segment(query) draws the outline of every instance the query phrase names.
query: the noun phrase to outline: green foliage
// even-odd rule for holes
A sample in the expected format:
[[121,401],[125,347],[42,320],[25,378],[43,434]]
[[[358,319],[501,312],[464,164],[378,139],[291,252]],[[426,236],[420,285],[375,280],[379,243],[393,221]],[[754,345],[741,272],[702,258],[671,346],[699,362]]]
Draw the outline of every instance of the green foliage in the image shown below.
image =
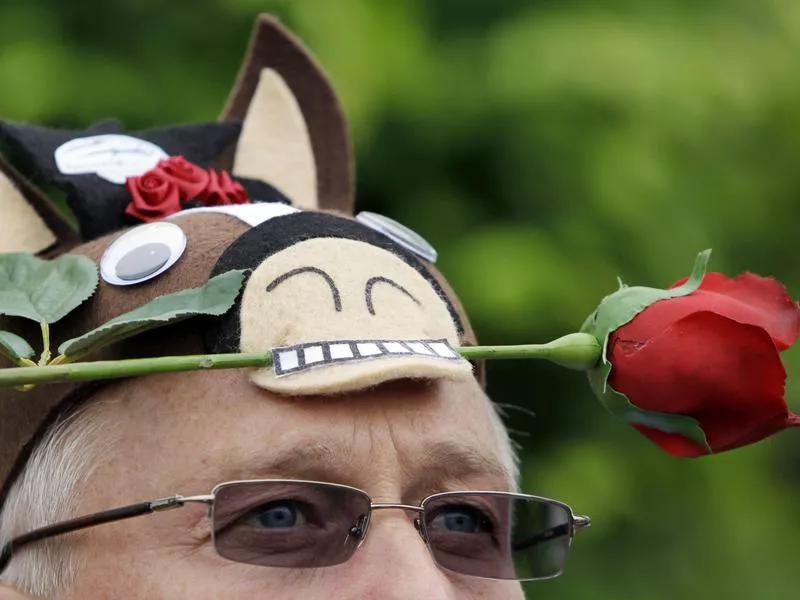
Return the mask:
[[66,357],[64,362],[78,360],[108,345],[139,334],[149,330],[196,316],[220,316],[231,308],[239,293],[244,277],[244,270],[232,270],[212,278],[202,287],[188,289],[158,297],[138,308],[115,318],[85,334],[62,343],[59,347],[59,352]]
[[35,351],[25,339],[11,332],[5,331],[0,331],[0,354],[16,362],[22,359],[28,359],[34,356]]
[[44,324],[55,323],[68,314],[92,295],[98,284],[97,265],[88,257],[73,255],[65,255],[51,261],[46,261],[25,253],[0,254],[0,315],[23,317]]
[[[617,278],[664,288],[684,274],[686,257],[703,247],[715,248],[715,269],[733,275],[745,269],[776,277],[800,297],[800,263],[793,217],[800,213],[800,70],[800,2],[793,0],[411,0],[199,1],[191,3],[28,0],[0,5],[0,116],[58,126],[81,127],[112,114],[136,128],[216,118],[225,102],[257,10],[275,11],[306,41],[330,73],[350,117],[359,156],[359,208],[387,214],[418,231],[439,249],[440,265],[468,309],[482,344],[542,342],[576,330]],[[593,527],[576,538],[570,565],[562,579],[530,585],[530,596],[558,600],[784,599],[797,596],[796,541],[800,536],[800,437],[791,431],[753,447],[695,461],[675,460],[598,407],[582,375],[548,365],[519,360],[489,363],[490,394],[500,403],[521,405],[527,411],[506,411],[523,450],[524,489],[562,499],[595,518]],[[800,408],[800,354],[794,349],[784,354],[790,405]]]

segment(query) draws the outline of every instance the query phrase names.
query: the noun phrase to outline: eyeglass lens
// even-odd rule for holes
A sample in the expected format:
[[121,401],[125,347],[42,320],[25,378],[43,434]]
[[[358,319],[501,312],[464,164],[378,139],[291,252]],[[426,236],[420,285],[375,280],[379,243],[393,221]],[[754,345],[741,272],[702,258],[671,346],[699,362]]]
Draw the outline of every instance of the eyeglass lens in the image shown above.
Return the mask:
[[243,482],[222,486],[216,490],[213,515],[214,543],[219,555],[234,561],[265,566],[307,568],[331,566],[345,562],[353,555],[361,540],[360,534],[370,513],[370,499],[366,494],[350,488],[311,482]]
[[[225,484],[216,489],[213,513],[214,544],[221,556],[233,561],[264,566],[302,568],[333,566],[348,561],[362,540],[370,517],[370,499],[365,493],[350,487],[315,482],[266,481]],[[496,579],[536,579],[556,576],[562,570],[570,544],[572,523],[569,509],[557,503],[518,495],[498,493],[447,493],[432,497],[425,502],[420,525],[434,559],[443,568],[463,574]]]
[[568,508],[555,502],[511,494],[480,494],[461,493],[436,496],[424,503],[425,514],[424,529],[433,557],[441,567],[455,572],[493,579],[529,580],[554,577],[560,574],[565,564],[572,536],[572,516]]

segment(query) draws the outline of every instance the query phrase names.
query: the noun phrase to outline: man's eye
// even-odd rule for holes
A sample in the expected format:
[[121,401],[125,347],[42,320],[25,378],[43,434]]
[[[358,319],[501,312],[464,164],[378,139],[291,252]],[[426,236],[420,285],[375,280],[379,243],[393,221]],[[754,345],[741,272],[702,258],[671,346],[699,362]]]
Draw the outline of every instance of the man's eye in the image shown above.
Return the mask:
[[244,522],[251,526],[269,529],[287,529],[306,524],[307,520],[303,508],[300,503],[294,500],[280,500],[263,505],[249,512],[243,519]]
[[492,532],[494,528],[490,519],[478,509],[467,506],[452,506],[441,509],[433,518],[430,522],[429,527],[440,532],[465,533],[469,534],[480,533],[488,533]]

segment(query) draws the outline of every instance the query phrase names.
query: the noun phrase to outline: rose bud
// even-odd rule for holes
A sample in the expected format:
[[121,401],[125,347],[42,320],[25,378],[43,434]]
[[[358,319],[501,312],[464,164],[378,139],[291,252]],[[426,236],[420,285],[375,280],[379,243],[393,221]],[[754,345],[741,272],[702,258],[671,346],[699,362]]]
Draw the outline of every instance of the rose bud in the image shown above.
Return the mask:
[[139,177],[131,177],[126,180],[126,186],[131,195],[132,199],[126,208],[126,213],[142,221],[150,222],[162,219],[181,210],[180,190],[171,178],[156,168]]
[[613,414],[619,416],[673,456],[692,457],[725,451],[753,443],[786,428],[800,426],[800,417],[790,412],[783,397],[786,375],[779,353],[792,345],[797,338],[800,310],[779,281],[748,273],[732,279],[718,273],[704,274],[710,251],[699,254],[692,276],[667,290],[626,286],[605,298],[581,330],[595,335],[603,348],[602,359],[589,375],[594,393]]
[[158,163],[157,168],[171,179],[178,187],[181,193],[181,199],[184,201],[193,199],[202,193],[208,185],[210,180],[210,175],[206,170],[188,161],[182,156],[173,156]]
[[233,181],[226,171],[217,172],[210,169],[207,171],[209,176],[208,184],[202,192],[196,196],[201,206],[216,206],[234,204],[243,204],[249,202],[246,191],[240,183]]

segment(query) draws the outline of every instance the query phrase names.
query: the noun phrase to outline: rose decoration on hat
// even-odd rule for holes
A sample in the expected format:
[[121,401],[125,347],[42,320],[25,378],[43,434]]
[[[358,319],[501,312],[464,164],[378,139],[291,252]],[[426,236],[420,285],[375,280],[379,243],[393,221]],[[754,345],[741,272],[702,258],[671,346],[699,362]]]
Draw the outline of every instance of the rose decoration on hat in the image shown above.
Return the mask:
[[186,160],[181,156],[176,156],[161,161],[151,170],[138,177],[131,177],[126,180],[126,186],[132,198],[125,211],[129,215],[145,222],[150,222],[160,220],[179,211],[190,203],[202,206],[213,206],[249,203],[248,195],[243,186],[232,179],[226,171],[218,172],[212,169],[204,169]]
[[747,273],[731,279],[719,273],[703,274],[709,253],[700,254],[692,277],[677,283],[668,290],[625,286],[604,299],[582,329],[595,335],[603,346],[603,359],[589,374],[593,390],[605,406],[673,456],[692,457],[721,452],[755,442],[786,428],[800,426],[800,418],[789,410],[783,396],[786,374],[778,354],[792,345],[798,336],[800,308],[778,281]]
[[[510,346],[464,346],[452,349],[466,359],[546,359],[565,367],[587,372],[591,388],[607,409],[674,456],[695,457],[718,453],[751,444],[787,428],[800,427],[800,417],[789,410],[783,396],[786,374],[779,355],[795,342],[800,324],[800,308],[778,281],[749,273],[731,279],[719,273],[705,273],[710,251],[700,252],[691,276],[667,289],[624,285],[604,299],[577,333],[570,333],[547,343]],[[47,337],[43,338],[44,351],[37,361],[31,343],[10,332],[0,332],[0,352],[19,366],[0,370],[0,386],[30,387],[50,382],[106,379],[163,372],[216,368],[271,368],[282,348],[262,351],[93,362],[80,362],[104,347],[150,328],[195,315],[224,314],[238,296],[244,271],[236,270],[211,278],[206,286],[158,298],[87,333],[60,344],[57,356],[51,357]],[[183,205],[193,193],[194,201],[223,204],[241,201],[241,193],[231,191],[234,185],[227,174],[201,170],[190,172],[190,163],[176,162],[171,174],[163,165],[139,178],[139,186],[163,203],[152,203],[151,219]],[[27,255],[0,255],[10,262],[4,270],[29,269],[69,273],[63,288],[81,292],[74,302],[75,307],[93,294],[96,278],[91,260],[79,268],[65,262],[88,258],[66,256],[48,263]],[[4,309],[0,301],[0,314],[23,314],[42,322],[43,332],[54,318],[15,305]],[[27,288],[50,278],[40,276],[23,279],[25,296],[40,297],[39,290]],[[177,182],[178,166],[197,191],[189,192]],[[74,279],[83,272],[87,276],[77,284]],[[209,176],[201,190],[204,173]]]

